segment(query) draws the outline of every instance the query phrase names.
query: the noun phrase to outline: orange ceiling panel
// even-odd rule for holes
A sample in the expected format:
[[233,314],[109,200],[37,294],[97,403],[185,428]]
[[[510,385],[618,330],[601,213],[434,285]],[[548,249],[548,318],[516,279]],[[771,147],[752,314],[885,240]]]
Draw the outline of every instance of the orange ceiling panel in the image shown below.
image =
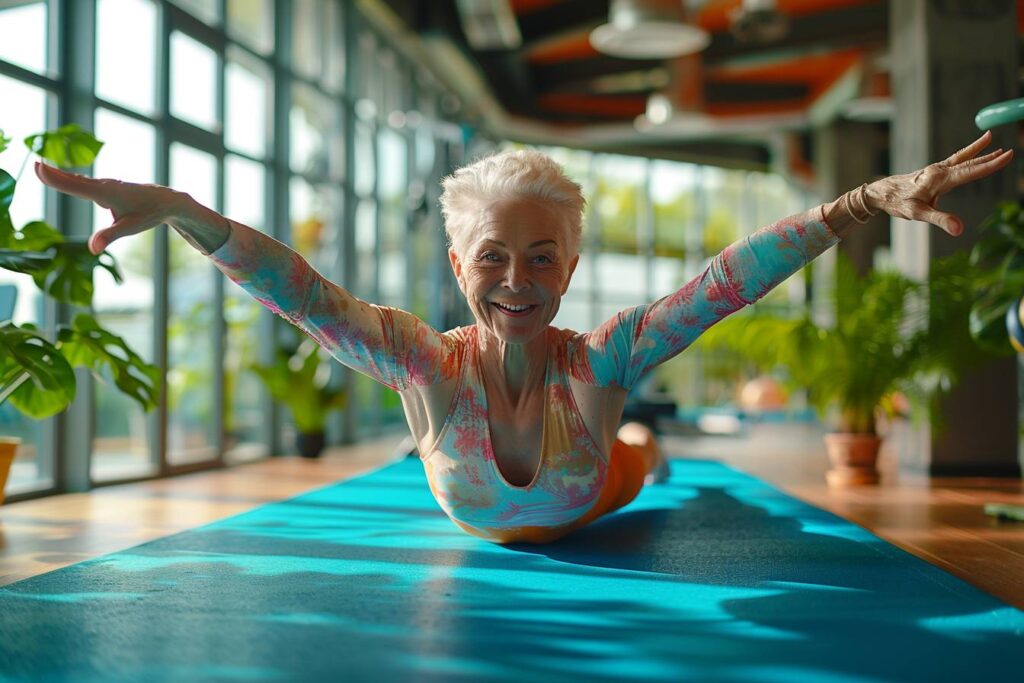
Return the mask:
[[525,60],[531,64],[550,64],[579,59],[591,58],[599,55],[598,51],[594,49],[589,40],[589,30],[567,33],[561,36],[544,41],[529,49]]
[[763,65],[729,66],[711,68],[706,73],[706,77],[717,81],[734,82],[801,82],[811,84],[829,82],[863,58],[864,51],[860,49],[847,49],[838,51],[801,57]]
[[[779,12],[794,17],[820,13],[859,5],[878,4],[881,0],[776,0],[776,6]],[[731,13],[742,5],[742,0],[709,0],[701,9],[694,18],[696,23],[710,32],[724,32],[729,30]]]
[[508,0],[514,14],[519,15],[528,14],[555,5],[560,4],[562,0]]

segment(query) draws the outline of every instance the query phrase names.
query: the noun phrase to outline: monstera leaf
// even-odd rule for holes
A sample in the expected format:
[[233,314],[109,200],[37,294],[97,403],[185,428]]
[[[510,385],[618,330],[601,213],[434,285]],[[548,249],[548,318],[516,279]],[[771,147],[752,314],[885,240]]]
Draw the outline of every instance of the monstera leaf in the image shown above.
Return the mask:
[[43,419],[64,410],[74,398],[76,389],[75,375],[70,364],[57,348],[37,333],[35,326],[29,324],[19,327],[8,321],[0,323],[0,403],[7,399],[20,411],[32,419]]
[[120,283],[122,278],[111,255],[107,251],[95,256],[88,250],[87,242],[63,242],[49,247],[55,252],[52,265],[48,270],[34,273],[33,278],[38,287],[57,300],[86,307],[91,305],[94,288],[92,278],[92,269],[98,265],[110,272],[116,282]]
[[0,268],[21,273],[32,273],[47,269],[52,265],[55,251],[38,252],[34,251],[24,251],[8,249],[0,249]]
[[9,208],[13,199],[16,182],[12,176],[2,169],[0,169],[0,247],[8,246],[9,240],[13,239],[14,228],[9,213]]
[[122,338],[104,329],[92,316],[83,313],[76,315],[70,327],[64,327],[59,331],[58,340],[61,353],[73,366],[89,368],[98,376],[104,368],[108,369],[115,384],[121,392],[138,402],[146,411],[156,407],[160,381],[160,370],[148,364],[131,349]]
[[68,124],[55,130],[37,134],[25,138],[24,143],[31,151],[52,162],[61,168],[67,168],[91,165],[96,156],[104,144],[76,124]]

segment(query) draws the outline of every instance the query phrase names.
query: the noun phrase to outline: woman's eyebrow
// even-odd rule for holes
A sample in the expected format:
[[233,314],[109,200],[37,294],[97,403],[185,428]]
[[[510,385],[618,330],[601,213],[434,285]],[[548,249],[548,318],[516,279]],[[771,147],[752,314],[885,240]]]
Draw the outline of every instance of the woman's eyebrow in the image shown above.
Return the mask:
[[[545,244],[549,243],[558,245],[556,241],[552,239],[547,239],[543,240],[536,241],[528,245],[528,248],[533,248]],[[492,243],[498,245],[502,247],[508,246],[503,242],[496,240],[486,238],[482,241]]]

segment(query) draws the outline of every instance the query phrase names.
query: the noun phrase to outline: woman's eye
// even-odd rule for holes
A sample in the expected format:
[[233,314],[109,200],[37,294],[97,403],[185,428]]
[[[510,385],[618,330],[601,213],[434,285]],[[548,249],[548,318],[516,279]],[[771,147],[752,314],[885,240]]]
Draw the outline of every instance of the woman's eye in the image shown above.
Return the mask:
[[499,260],[498,254],[493,253],[489,252],[482,255],[480,259],[484,261],[490,261],[495,262]]
[[534,258],[534,262],[545,264],[553,263],[553,260],[549,257],[545,255],[539,255]]

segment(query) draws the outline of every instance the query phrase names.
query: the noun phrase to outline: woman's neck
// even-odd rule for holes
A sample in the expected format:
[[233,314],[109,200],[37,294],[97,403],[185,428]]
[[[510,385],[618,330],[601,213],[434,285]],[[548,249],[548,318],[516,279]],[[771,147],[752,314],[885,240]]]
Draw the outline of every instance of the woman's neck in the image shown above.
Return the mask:
[[[526,343],[520,344],[506,342],[479,327],[480,354],[484,372],[492,387],[500,388],[513,406],[544,383],[547,363],[548,346],[545,333],[538,335]],[[500,381],[497,385],[493,384],[496,380]]]

